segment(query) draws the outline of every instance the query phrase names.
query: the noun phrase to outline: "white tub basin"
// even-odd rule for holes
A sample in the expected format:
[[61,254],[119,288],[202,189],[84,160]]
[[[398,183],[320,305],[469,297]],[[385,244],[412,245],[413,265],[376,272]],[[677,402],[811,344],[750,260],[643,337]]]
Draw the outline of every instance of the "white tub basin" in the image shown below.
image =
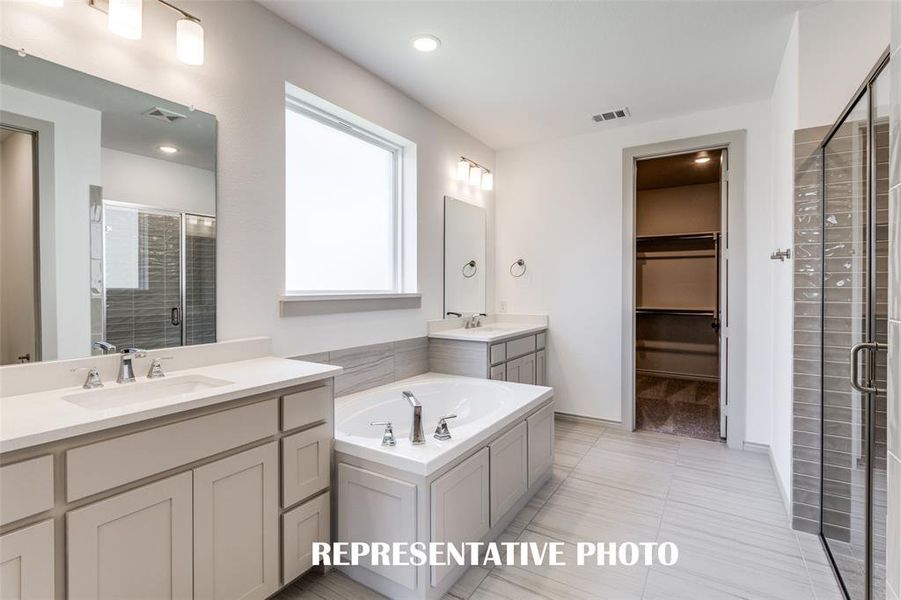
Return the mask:
[[[421,475],[428,475],[456,458],[543,403],[552,396],[553,388],[473,378],[430,373],[336,399],[335,420],[336,451],[372,460]],[[402,395],[402,391],[411,391],[422,404],[422,421],[426,444],[413,446],[409,440],[413,411],[409,403]],[[394,448],[381,446],[383,426],[369,426],[372,421],[392,421],[397,444]],[[447,414],[457,414],[456,418],[448,422],[452,436],[451,440],[441,441],[432,437],[439,419]]]
[[103,410],[167,398],[232,384],[231,381],[198,375],[184,375],[124,384],[108,384],[107,387],[73,393],[62,397],[63,400],[89,410]]

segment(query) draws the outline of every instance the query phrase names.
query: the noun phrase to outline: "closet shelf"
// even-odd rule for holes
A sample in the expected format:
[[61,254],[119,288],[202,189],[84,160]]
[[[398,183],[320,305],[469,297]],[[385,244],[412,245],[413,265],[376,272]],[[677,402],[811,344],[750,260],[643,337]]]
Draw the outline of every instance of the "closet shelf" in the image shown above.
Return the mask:
[[674,308],[652,307],[636,307],[636,314],[680,315],[685,316],[715,316],[715,310],[710,308]]
[[714,240],[719,236],[719,232],[693,232],[691,233],[677,233],[667,234],[645,235],[636,235],[636,242],[659,240]]

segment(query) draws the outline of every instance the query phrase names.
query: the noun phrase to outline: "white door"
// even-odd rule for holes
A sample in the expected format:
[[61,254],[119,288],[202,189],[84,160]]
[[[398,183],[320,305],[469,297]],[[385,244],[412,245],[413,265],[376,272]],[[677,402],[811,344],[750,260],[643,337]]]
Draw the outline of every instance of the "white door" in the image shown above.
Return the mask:
[[729,220],[729,174],[728,149],[723,149],[721,155],[721,234],[717,243],[719,257],[718,268],[718,295],[717,318],[716,322],[719,334],[719,392],[720,436],[725,439],[727,435],[728,405],[728,391],[729,383],[728,379],[729,333],[728,295],[729,259],[729,246],[730,236],[728,228]]
[[54,596],[54,521],[50,519],[0,536],[0,599],[5,600],[47,600]]
[[194,487],[194,600],[264,600],[279,588],[279,555],[278,454],[276,441],[195,469],[193,473]]
[[190,473],[183,473],[72,511],[67,514],[68,598],[78,599],[190,599],[192,595],[192,482]]

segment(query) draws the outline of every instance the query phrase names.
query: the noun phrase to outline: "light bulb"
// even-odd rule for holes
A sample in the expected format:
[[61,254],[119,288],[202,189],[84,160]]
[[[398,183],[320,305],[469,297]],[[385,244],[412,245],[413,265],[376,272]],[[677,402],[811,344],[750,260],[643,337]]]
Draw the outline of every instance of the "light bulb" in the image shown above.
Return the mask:
[[470,185],[476,186],[480,186],[482,178],[482,168],[475,166],[471,166],[469,173],[469,181]]
[[200,23],[191,19],[184,18],[177,21],[176,26],[176,54],[178,59],[183,62],[190,65],[202,65],[204,61],[204,30]]
[[461,181],[465,181],[469,178],[469,174],[470,164],[467,160],[461,159],[457,164],[456,176],[457,180]]
[[481,184],[481,189],[488,191],[493,190],[494,183],[493,182],[493,174],[490,172],[486,172],[482,175]]
[[110,31],[120,36],[128,39],[137,40],[141,38],[142,34],[142,0],[109,0],[108,11],[108,27]]

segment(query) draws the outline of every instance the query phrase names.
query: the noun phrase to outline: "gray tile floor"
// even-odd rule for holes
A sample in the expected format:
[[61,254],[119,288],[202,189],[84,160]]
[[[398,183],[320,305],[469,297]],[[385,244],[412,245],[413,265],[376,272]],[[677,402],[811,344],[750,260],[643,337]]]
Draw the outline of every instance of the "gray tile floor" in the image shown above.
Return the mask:
[[[577,567],[573,556],[566,567],[472,567],[446,599],[629,599],[704,600],[731,599],[840,600],[841,596],[817,537],[791,531],[771,466],[764,454],[730,450],[722,444],[650,432],[627,433],[612,427],[558,420],[554,478],[542,489],[502,535],[502,541],[671,541],[679,545],[679,562],[671,567]],[[278,596],[278,600],[317,599],[364,599],[381,597],[333,570],[327,575],[309,574]]]

